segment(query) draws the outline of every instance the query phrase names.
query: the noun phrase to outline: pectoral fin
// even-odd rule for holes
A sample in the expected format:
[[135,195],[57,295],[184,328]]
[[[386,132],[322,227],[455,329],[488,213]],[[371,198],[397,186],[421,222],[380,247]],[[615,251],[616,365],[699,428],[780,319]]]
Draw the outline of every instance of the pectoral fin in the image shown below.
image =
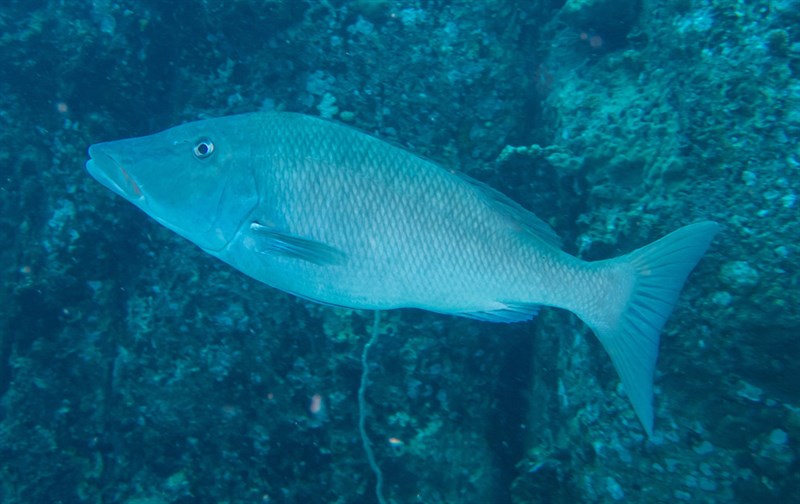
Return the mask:
[[249,226],[258,252],[264,254],[274,254],[308,261],[318,265],[330,265],[344,263],[347,254],[337,248],[315,240],[280,232],[253,221]]

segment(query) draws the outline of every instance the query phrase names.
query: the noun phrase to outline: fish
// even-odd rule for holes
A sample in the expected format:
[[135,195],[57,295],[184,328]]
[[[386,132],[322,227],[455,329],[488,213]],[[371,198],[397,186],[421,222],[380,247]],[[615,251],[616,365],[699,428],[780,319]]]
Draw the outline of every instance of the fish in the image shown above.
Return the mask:
[[259,281],[307,300],[352,309],[379,310],[414,308],[491,322],[520,322],[532,319],[542,305],[569,310],[589,326],[609,355],[646,435],[654,434],[653,383],[661,330],[671,313],[687,277],[705,253],[719,227],[715,221],[691,223],[650,244],[620,257],[588,262],[562,251],[557,234],[542,219],[491,187],[368,133],[328,120],[291,112],[255,112],[188,122],[152,135],[90,145],[86,169],[98,182],[144,211],[151,218],[197,245],[200,249]]

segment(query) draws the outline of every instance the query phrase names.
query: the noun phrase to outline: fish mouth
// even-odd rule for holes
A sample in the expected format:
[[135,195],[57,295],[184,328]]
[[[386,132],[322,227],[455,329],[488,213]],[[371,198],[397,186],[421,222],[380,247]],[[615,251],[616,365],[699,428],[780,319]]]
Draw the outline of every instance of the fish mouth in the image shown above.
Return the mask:
[[136,202],[144,199],[144,195],[140,187],[136,181],[124,167],[103,144],[97,144],[90,146],[88,154],[90,158],[86,163],[86,168],[90,175],[102,184],[119,195],[133,202]]

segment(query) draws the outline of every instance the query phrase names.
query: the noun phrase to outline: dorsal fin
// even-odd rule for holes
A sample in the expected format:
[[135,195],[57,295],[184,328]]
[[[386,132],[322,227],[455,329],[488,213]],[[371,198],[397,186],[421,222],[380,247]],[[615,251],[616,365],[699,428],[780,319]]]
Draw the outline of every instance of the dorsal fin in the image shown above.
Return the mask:
[[561,248],[561,240],[555,232],[548,224],[501,192],[465,174],[456,172],[457,175],[481,193],[496,209],[516,222],[528,232],[541,240],[545,243],[559,249]]

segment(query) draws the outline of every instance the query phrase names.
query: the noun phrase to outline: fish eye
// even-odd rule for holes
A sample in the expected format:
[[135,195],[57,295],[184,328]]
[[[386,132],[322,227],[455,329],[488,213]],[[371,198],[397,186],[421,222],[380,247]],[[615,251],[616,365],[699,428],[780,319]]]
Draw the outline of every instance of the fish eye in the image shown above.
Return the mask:
[[206,138],[202,138],[196,142],[193,149],[193,153],[195,157],[199,159],[203,159],[207,158],[213,154],[214,148],[214,143],[210,139]]

